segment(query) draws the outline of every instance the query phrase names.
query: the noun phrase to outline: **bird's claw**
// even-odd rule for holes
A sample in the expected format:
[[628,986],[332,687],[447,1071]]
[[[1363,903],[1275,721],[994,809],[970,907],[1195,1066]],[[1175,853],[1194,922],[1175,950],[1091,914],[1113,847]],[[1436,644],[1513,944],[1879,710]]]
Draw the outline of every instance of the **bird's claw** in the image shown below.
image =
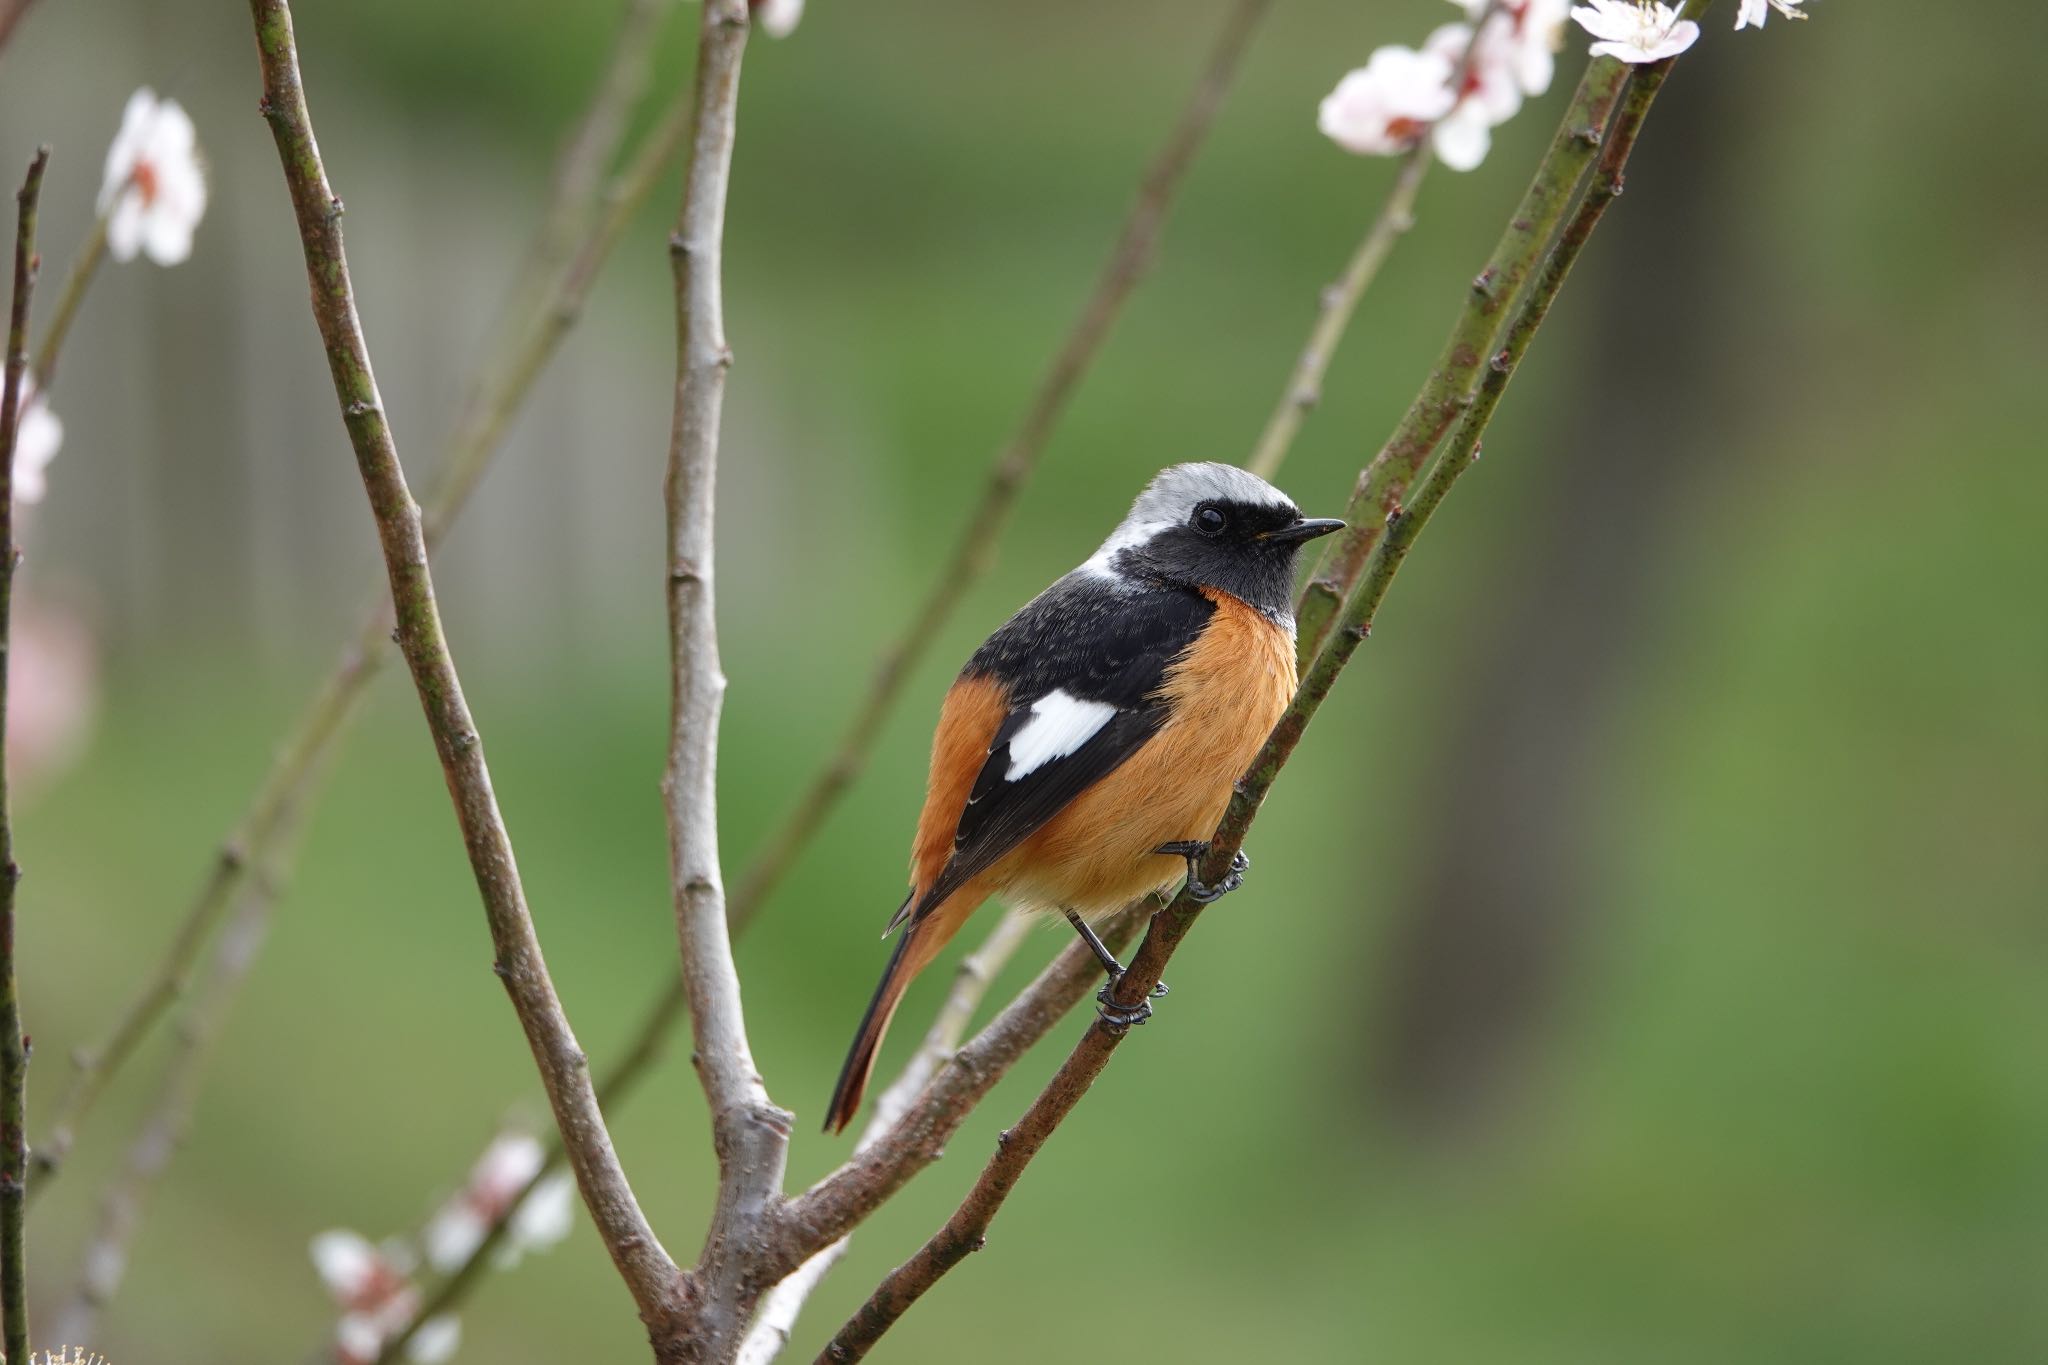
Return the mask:
[[[1120,974],[1107,981],[1097,992],[1098,1014],[1105,1027],[1115,1034],[1122,1034],[1132,1027],[1144,1024],[1154,1013],[1148,1000],[1141,1000],[1133,1005],[1125,1005],[1114,999],[1114,993],[1122,978]],[[1154,999],[1168,994],[1168,987],[1162,982],[1153,987],[1149,994]]]
[[1183,857],[1188,865],[1186,891],[1190,899],[1199,904],[1209,904],[1239,888],[1251,864],[1247,854],[1240,849],[1233,856],[1230,868],[1220,880],[1213,885],[1200,881],[1198,867],[1210,848],[1206,842],[1189,840],[1164,844],[1154,851],[1158,854]]

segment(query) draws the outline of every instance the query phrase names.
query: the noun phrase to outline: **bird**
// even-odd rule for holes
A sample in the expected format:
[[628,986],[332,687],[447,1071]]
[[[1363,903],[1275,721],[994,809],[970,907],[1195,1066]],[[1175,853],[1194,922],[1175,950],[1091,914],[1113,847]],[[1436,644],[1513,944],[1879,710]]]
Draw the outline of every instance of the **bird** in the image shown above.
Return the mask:
[[1297,553],[1306,542],[1343,528],[1342,520],[1306,517],[1288,496],[1260,477],[1228,464],[1195,461],[1159,471],[1095,553],[1023,606],[975,651],[944,696],[933,744],[926,795],[912,843],[910,889],[883,936],[901,932],[839,1074],[824,1128],[842,1133],[858,1110],[882,1040],[906,988],[987,898],[1066,916],[1110,976],[1098,999],[1104,1019],[1117,1028],[1145,1022],[1150,1004],[1124,1007],[1109,998],[1124,970],[1088,922],[1187,877],[1190,894],[1208,901],[1236,888],[1249,864],[1243,854],[1213,887],[1198,882],[1195,869],[1235,787],[1297,688],[1292,593]]

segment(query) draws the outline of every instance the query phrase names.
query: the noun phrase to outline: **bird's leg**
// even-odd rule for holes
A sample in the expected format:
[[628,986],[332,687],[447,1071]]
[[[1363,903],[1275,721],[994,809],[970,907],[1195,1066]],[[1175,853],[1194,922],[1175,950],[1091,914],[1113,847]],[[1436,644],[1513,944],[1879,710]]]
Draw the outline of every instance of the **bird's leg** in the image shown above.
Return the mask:
[[1250,859],[1241,849],[1233,855],[1230,870],[1213,886],[1199,880],[1199,864],[1208,852],[1209,845],[1206,841],[1186,840],[1164,844],[1155,850],[1156,854],[1183,857],[1187,864],[1187,893],[1197,904],[1209,904],[1239,888],[1250,865]]
[[[1133,1006],[1125,1006],[1113,1000],[1113,992],[1125,974],[1125,969],[1108,947],[1077,912],[1068,907],[1064,913],[1078,934],[1103,967],[1108,977],[1107,983],[1097,992],[1098,1011],[1105,1024],[1119,1032],[1146,1021],[1152,1014],[1150,1003],[1142,1000]],[[1162,981],[1149,992],[1155,998],[1167,995],[1168,987]]]

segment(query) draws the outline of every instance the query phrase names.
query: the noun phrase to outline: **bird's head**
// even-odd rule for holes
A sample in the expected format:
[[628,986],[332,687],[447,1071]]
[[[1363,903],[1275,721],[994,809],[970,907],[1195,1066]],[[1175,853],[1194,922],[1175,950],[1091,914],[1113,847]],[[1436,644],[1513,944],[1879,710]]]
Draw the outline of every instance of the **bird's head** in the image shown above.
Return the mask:
[[1138,497],[1129,514],[1083,567],[1089,572],[1129,581],[1158,581],[1191,588],[1213,588],[1231,594],[1277,620],[1290,621],[1295,558],[1301,544],[1344,527],[1339,519],[1305,518],[1291,499],[1264,480],[1242,469],[1219,463],[1186,463],[1163,469]]

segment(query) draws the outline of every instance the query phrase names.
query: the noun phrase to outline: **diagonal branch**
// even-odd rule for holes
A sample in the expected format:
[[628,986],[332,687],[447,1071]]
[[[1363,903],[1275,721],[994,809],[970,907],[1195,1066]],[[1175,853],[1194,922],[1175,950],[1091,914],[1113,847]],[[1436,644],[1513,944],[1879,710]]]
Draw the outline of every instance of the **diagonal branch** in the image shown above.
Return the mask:
[[1496,350],[1508,311],[1569,208],[1578,182],[1595,155],[1618,101],[1628,68],[1616,60],[1595,60],[1588,67],[1536,173],[1487,264],[1472,283],[1466,302],[1426,381],[1384,445],[1360,475],[1344,515],[1349,528],[1335,536],[1302,593],[1297,608],[1299,658],[1305,662],[1321,651],[1348,584],[1356,583],[1406,489],[1468,407],[1488,356]]
[[[1479,441],[1520,361],[1601,215],[1619,190],[1622,171],[1653,100],[1670,68],[1670,60],[1632,74],[1612,59],[1597,59],[1587,79],[1601,66],[1616,67],[1617,95],[1627,95],[1613,127],[1594,146],[1601,156],[1571,219],[1532,263],[1533,280],[1501,332],[1507,344],[1489,358],[1483,377],[1439,457],[1410,503],[1387,519],[1385,531],[1357,579],[1347,585],[1324,647],[1303,679],[1295,698],[1242,781],[1202,863],[1201,879],[1212,882],[1224,875],[1273,783],[1357,647],[1371,633],[1371,624],[1408,552],[1458,479],[1476,460]],[[1102,1072],[1127,1031],[1098,1018],[1016,1126],[1007,1130],[975,1185],[944,1226],[907,1262],[890,1273],[820,1355],[821,1365],[859,1360],[952,1267],[983,1245],[987,1228],[1033,1158]],[[1152,920],[1147,935],[1111,995],[1127,1007],[1145,998],[1204,908],[1184,890]]]
[[22,1030],[15,952],[16,892],[21,873],[14,859],[8,784],[6,780],[8,679],[10,668],[12,587],[19,554],[14,539],[12,470],[24,398],[30,306],[39,265],[35,244],[40,191],[50,151],[42,146],[33,157],[17,197],[17,226],[13,255],[12,288],[3,380],[0,384],[0,1318],[4,1318],[4,1358],[18,1362],[28,1359],[29,1333],[24,1226],[26,1187],[26,1078],[29,1044]]
[[[361,625],[333,670],[309,702],[235,829],[222,841],[164,956],[100,1042],[80,1050],[48,1132],[32,1153],[31,1203],[56,1176],[99,1097],[165,1013],[186,991],[202,948],[254,866],[267,866],[266,885],[250,893],[273,905],[289,880],[288,860],[277,857],[281,813],[288,805],[309,804],[316,779],[388,655],[394,623],[388,591],[380,575]],[[514,276],[514,296],[525,297],[529,270],[547,276],[548,288],[513,335],[472,377],[459,420],[438,461],[434,491],[422,507],[422,530],[430,553],[439,546],[482,478],[537,377],[580,315],[598,274],[688,131],[690,104],[687,91],[671,102],[594,205],[554,200],[544,212],[546,222],[581,219],[595,206],[598,215],[566,253],[529,252],[529,264]],[[580,134],[572,143],[572,155],[599,165],[610,160],[616,146],[593,146]],[[564,165],[556,180],[576,190],[587,178]],[[636,30],[623,30],[616,65]],[[602,89],[612,91],[616,77],[606,77]],[[52,327],[44,342],[46,350],[57,335]]]
[[586,1205],[610,1254],[646,1319],[674,1311],[679,1275],[637,1205],[596,1105],[585,1060],[553,989],[527,907],[513,850],[492,789],[483,746],[463,696],[436,605],[418,510],[409,492],[378,391],[352,293],[340,224],[342,206],[329,187],[307,108],[286,0],[250,0],[264,91],[261,107],[278,149],[306,260],[312,307],[351,444],[372,510],[395,604],[398,643],[412,676],[444,771],[496,949],[495,967],[521,1020]]
[[[959,963],[950,990],[918,1048],[899,1075],[876,1100],[872,1116],[857,1142],[856,1151],[875,1145],[899,1123],[919,1094],[953,1057],[968,1023],[1002,968],[1030,934],[1033,917],[1013,909],[1005,913],[982,943]],[[850,1234],[820,1250],[774,1288],[764,1299],[740,1351],[737,1365],[766,1365],[788,1345],[792,1328],[806,1300],[850,1247]]]

